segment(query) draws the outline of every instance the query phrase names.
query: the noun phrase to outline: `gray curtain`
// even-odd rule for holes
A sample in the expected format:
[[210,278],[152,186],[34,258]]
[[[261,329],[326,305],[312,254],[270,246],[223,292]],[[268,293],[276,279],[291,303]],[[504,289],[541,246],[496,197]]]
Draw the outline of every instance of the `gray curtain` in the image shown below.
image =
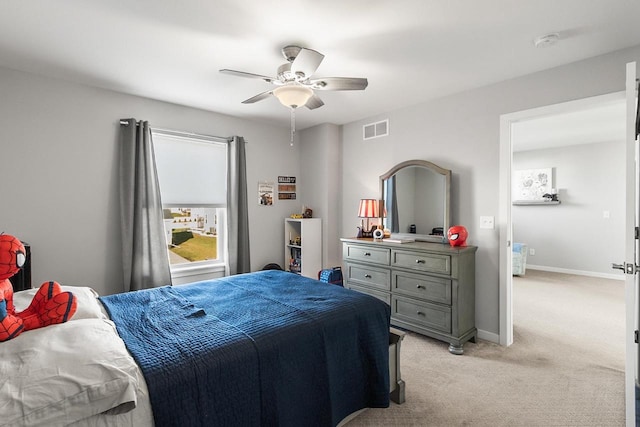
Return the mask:
[[228,187],[227,196],[228,248],[229,275],[250,272],[249,226],[248,213],[245,143],[244,138],[236,136],[232,138],[229,144]]
[[392,176],[387,179],[385,199],[387,215],[387,226],[393,234],[399,232],[398,204],[397,200],[396,185],[396,176]]
[[163,219],[163,214],[150,129],[147,121],[137,123],[135,119],[121,120],[120,131],[120,193],[123,269],[124,273],[124,291],[128,291],[171,285],[171,279]]

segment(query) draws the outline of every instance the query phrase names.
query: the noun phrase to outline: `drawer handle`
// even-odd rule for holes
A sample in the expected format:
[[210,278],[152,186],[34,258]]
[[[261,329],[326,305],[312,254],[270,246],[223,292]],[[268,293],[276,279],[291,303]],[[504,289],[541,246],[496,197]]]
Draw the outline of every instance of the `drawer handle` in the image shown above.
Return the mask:
[[425,264],[426,261],[423,259],[417,259],[416,262],[418,264]]
[[426,289],[425,286],[419,284],[415,286],[417,287],[415,288],[420,289]]
[[416,314],[421,316],[425,316],[425,313],[420,311],[417,311]]
[[373,277],[369,274],[365,274],[364,277],[368,279],[370,279]]
[[366,252],[365,251],[364,256],[371,256],[371,253],[370,252]]

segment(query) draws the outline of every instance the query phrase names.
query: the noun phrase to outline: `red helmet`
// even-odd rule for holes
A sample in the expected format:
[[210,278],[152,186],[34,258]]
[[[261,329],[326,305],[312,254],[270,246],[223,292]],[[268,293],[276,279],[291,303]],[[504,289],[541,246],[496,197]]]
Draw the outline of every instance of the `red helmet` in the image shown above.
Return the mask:
[[10,278],[20,270],[24,266],[26,259],[26,252],[22,243],[14,236],[4,234],[0,234],[0,281]]
[[448,239],[451,246],[466,246],[466,240],[468,236],[468,231],[464,226],[456,225],[449,228],[447,234]]

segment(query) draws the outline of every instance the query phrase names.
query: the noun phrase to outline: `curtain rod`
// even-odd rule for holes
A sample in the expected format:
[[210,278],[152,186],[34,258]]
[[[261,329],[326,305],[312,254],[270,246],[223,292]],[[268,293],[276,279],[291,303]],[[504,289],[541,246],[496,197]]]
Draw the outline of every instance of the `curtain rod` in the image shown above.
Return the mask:
[[[230,142],[233,137],[224,137],[194,133],[179,131],[150,127],[151,130],[159,133],[163,133],[169,135],[198,138],[208,140],[215,140],[219,142]],[[119,123],[121,125],[128,126],[129,124],[128,120],[120,120]],[[136,127],[138,124],[136,121]],[[244,143],[247,143],[246,139]]]

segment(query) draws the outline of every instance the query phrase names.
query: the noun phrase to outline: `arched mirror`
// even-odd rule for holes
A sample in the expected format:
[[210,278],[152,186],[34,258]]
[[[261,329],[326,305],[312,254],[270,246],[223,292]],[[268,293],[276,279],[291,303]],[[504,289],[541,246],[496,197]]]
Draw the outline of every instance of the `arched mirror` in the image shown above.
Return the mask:
[[430,162],[421,160],[409,160],[395,166],[380,177],[381,198],[384,202],[386,214],[383,220],[384,228],[391,231],[391,238],[406,239],[414,239],[420,241],[446,242],[446,231],[450,226],[450,201],[451,171],[440,167]]

